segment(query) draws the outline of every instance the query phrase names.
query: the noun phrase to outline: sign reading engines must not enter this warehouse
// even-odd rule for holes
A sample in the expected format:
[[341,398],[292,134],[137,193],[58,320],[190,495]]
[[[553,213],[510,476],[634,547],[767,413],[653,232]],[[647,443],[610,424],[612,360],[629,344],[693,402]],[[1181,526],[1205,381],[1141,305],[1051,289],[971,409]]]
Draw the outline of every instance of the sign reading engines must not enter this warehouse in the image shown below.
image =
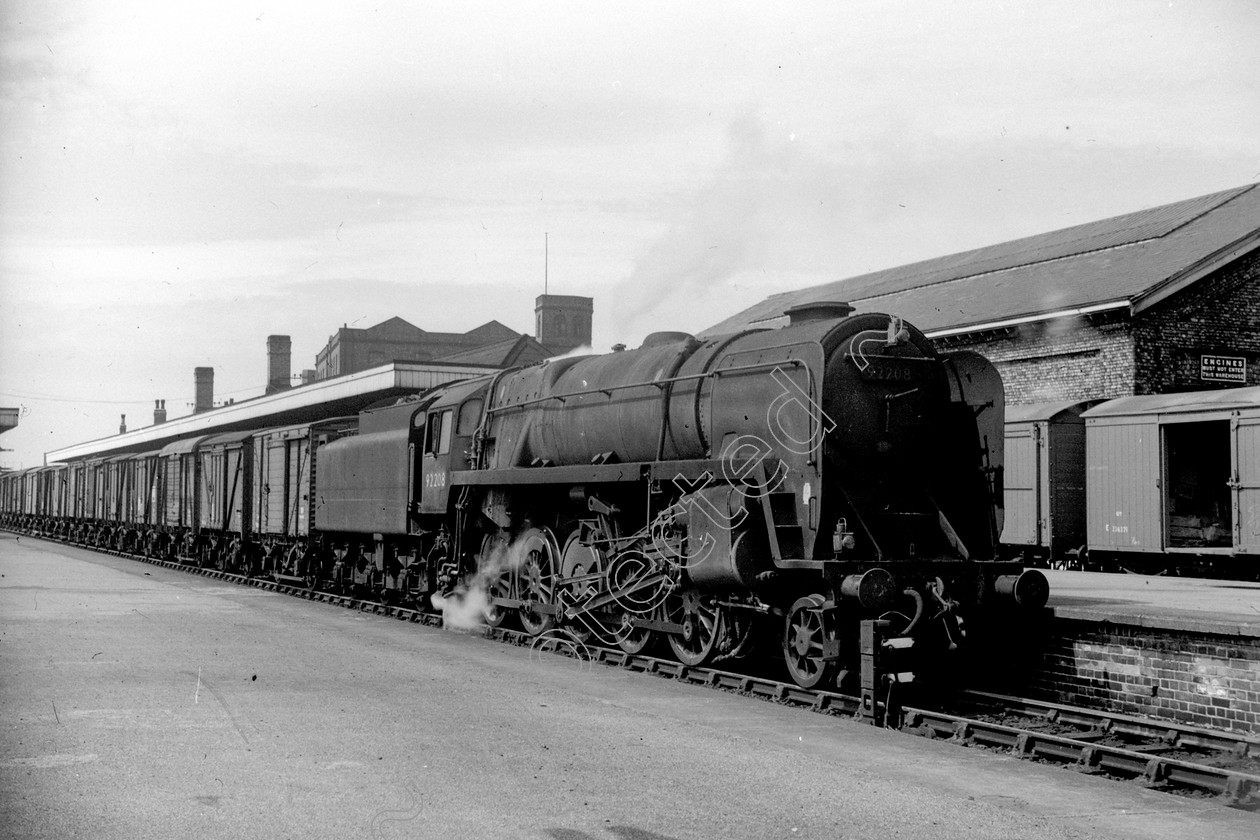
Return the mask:
[[1200,361],[1200,379],[1204,381],[1225,382],[1245,384],[1247,380],[1246,375],[1246,359],[1242,357],[1203,354]]

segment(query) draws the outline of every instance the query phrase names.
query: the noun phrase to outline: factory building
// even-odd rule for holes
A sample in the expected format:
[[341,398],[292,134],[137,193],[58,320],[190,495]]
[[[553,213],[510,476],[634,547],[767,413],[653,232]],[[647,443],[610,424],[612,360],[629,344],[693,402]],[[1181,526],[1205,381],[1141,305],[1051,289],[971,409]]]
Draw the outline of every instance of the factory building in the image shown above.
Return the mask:
[[376,367],[393,361],[479,364],[506,367],[531,364],[590,343],[593,303],[590,297],[542,295],[536,299],[536,331],[533,337],[521,334],[493,320],[465,333],[432,332],[424,330],[398,316],[361,330],[344,326],[331,336],[316,360],[316,378],[321,380]]

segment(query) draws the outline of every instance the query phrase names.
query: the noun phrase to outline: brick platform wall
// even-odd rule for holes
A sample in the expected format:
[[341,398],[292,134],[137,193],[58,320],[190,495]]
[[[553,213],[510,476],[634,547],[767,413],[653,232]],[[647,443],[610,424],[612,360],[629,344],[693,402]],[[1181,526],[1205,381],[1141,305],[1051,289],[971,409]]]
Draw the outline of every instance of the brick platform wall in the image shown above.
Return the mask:
[[990,690],[1120,713],[1173,720],[1188,724],[1260,734],[1260,640],[1188,631],[1157,630],[1061,619],[1051,620],[1023,636],[1022,651],[1009,650],[1003,655],[1016,666],[998,671],[990,670],[983,682]]

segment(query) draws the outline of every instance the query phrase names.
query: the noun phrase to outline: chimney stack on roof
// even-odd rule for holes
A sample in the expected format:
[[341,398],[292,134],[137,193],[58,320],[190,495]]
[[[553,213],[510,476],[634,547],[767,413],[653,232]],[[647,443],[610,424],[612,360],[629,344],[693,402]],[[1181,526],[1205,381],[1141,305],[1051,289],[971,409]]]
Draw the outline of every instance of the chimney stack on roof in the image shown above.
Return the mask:
[[166,422],[167,418],[167,414],[164,400],[155,400],[155,406],[153,418],[153,424],[158,425]]
[[288,335],[270,335],[267,340],[268,364],[268,380],[265,392],[268,395],[291,388],[291,341]]
[[210,367],[197,367],[194,371],[195,389],[194,414],[205,412],[213,409],[214,379],[214,369]]
[[122,414],[120,423],[119,432],[120,435],[126,433],[126,418],[125,414]]

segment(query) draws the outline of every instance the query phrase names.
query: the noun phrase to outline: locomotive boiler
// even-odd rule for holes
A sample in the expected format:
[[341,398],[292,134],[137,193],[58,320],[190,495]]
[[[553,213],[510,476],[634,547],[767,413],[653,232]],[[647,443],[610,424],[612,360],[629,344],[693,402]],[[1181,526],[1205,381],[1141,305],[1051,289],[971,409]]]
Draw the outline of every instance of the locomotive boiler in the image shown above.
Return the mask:
[[685,664],[698,665],[751,652],[765,639],[775,639],[793,680],[808,687],[856,677],[863,620],[931,660],[963,643],[962,617],[1007,600],[1039,607],[1045,599],[1044,577],[994,559],[1000,525],[1002,395],[1000,377],[976,354],[940,355],[916,328],[888,315],[857,314],[844,304],[816,304],[792,310],[788,326],[701,339],[678,333],[654,333],[637,350],[561,359],[444,388],[404,415],[414,495],[408,532],[429,537],[407,553],[407,568],[425,558],[412,578],[440,597],[453,591],[483,604],[491,624],[516,619],[535,636],[561,628],[580,640],[596,639],[636,653],[658,638]]

